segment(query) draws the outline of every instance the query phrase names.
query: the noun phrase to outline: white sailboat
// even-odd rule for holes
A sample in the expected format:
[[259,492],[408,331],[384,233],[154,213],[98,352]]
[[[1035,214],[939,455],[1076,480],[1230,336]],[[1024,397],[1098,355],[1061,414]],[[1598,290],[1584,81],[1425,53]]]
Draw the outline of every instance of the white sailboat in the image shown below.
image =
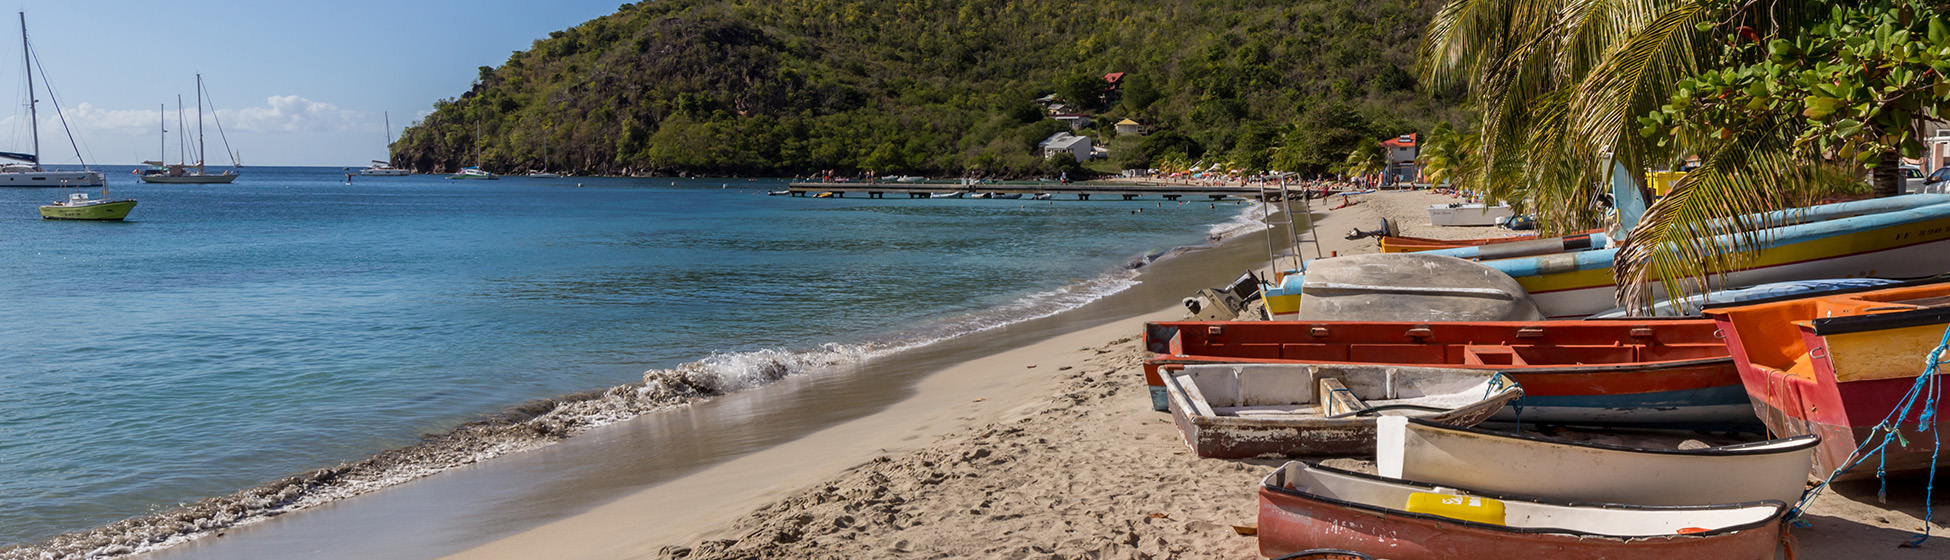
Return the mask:
[[[39,163],[40,149],[38,131],[37,100],[33,83],[33,61],[27,37],[23,11],[20,15],[21,23],[24,66],[27,75],[29,118],[33,151],[28,153],[0,152],[0,157],[17,161],[0,165],[0,187],[90,187],[105,186],[105,178],[101,172],[85,169],[78,171],[53,171],[44,169]],[[72,143],[72,131],[68,131]],[[59,108],[57,100],[56,107],[58,114]]]
[[[372,165],[358,172],[362,176],[404,176],[411,175],[409,171],[391,166],[389,162],[378,160],[371,160]],[[390,147],[393,142],[390,130],[390,123],[389,114],[382,112],[385,121],[387,145]]]
[[[172,165],[163,165],[159,162],[144,162],[152,165],[151,169],[143,170],[138,176],[140,180],[146,183],[185,184],[225,184],[233,182],[239,175],[234,169],[216,174],[207,173],[204,160],[203,107],[204,88],[200,73],[197,77],[197,113],[198,119],[197,158],[194,164],[182,162]],[[231,154],[226,138],[226,154]],[[219,120],[218,125],[221,134],[221,125]],[[233,168],[237,164],[233,159]]]
[[562,177],[561,175],[547,170],[550,163],[548,155],[547,142],[548,135],[545,129],[542,140],[543,169],[529,172],[527,176],[533,178],[558,178]]

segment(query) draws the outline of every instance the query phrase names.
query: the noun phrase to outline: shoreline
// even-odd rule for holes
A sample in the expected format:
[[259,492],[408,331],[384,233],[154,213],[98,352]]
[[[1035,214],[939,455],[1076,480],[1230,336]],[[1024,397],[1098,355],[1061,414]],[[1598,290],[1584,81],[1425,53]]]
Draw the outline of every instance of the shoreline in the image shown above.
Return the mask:
[[[166,557],[218,536],[232,542],[262,524],[278,524],[311,511],[345,509],[345,504],[390,491],[447,473],[478,469],[513,457],[547,453],[551,448],[601,432],[609,426],[661,411],[719,399],[752,391],[714,393],[657,383],[673,377],[654,378],[647,373],[645,382],[524,403],[484,421],[473,422],[413,446],[383,451],[366,459],[307,472],[229,495],[210,498],[188,505],[1,551],[0,558],[60,556],[120,557],[132,554],[147,557]],[[1201,232],[1207,241],[1136,256],[1127,269],[1142,277],[1150,270],[1179,261],[1178,255],[1207,253],[1228,245],[1209,241],[1224,229],[1239,233],[1240,218],[1214,224],[1211,231]],[[1003,325],[949,332],[949,337],[891,349],[891,353],[937,353],[930,348],[956,339],[985,338],[988,331],[1016,329],[1020,323],[1056,322],[1033,311],[1008,317]],[[1052,315],[1078,315],[1086,321],[1105,320],[1100,313],[1077,313],[1080,308],[1064,306]],[[1106,299],[1118,299],[1122,293],[1144,291],[1127,287],[1107,298],[1098,296],[1086,308]],[[766,380],[785,383],[804,376],[790,375]],[[1166,299],[1173,302],[1189,288]],[[883,356],[870,359],[870,364],[888,359]]]

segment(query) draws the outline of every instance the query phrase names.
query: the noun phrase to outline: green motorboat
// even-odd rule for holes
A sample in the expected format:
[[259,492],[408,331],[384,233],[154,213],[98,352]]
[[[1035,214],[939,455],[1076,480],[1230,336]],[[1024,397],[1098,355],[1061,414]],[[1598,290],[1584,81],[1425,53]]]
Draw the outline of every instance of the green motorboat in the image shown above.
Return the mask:
[[123,220],[138,203],[133,199],[115,200],[95,199],[84,193],[72,193],[66,201],[59,201],[39,207],[43,219],[74,220],[101,220],[116,221]]

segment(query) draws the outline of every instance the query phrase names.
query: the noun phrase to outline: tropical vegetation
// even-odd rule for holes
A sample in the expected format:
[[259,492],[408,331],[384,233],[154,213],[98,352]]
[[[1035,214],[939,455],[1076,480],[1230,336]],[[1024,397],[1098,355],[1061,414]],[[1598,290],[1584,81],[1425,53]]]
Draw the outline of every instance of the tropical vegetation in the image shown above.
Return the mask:
[[[1090,114],[1096,124],[1077,132],[1109,144],[1120,168],[1208,166],[1328,174],[1358,145],[1460,119],[1459,89],[1429,90],[1413,74],[1416,40],[1438,6],[1417,0],[1236,2],[1103,0],[1096,2],[872,0],[663,0],[624,5],[614,13],[550,35],[496,67],[482,67],[471,89],[435,103],[431,114],[404,132],[393,148],[393,164],[431,173],[473,164],[477,147],[487,169],[509,172],[545,167],[589,174],[803,175],[818,172],[998,176],[1045,175],[1077,166],[1040,157],[1035,143],[1067,128],[1031,101],[1053,93],[1068,109]],[[1132,118],[1158,132],[1139,139],[1114,137],[1112,122]],[[1121,87],[1108,92],[1105,74],[1124,72]],[[542,162],[544,138],[552,161]]]
[[[1649,210],[1623,243],[1615,270],[1628,300],[1643,304],[1653,295],[1643,288],[1663,278],[1669,296],[1710,283],[1712,270],[1723,270],[1749,257],[1762,223],[1737,217],[1792,206],[1855,190],[1868,175],[1881,197],[1900,193],[1897,159],[1920,152],[1920,123],[1944,112],[1950,63],[1950,33],[1943,29],[1949,4],[1940,0],[1873,0],[1861,2],[1714,0],[1453,0],[1433,18],[1420,50],[1424,83],[1433,88],[1463,87],[1478,118],[1455,178],[1495,198],[1528,206],[1548,230],[1560,232],[1598,226],[1600,202],[1616,169],[1643,185],[1647,169],[1700,165]],[[1721,231],[1733,232],[1732,246],[1710,242]]]

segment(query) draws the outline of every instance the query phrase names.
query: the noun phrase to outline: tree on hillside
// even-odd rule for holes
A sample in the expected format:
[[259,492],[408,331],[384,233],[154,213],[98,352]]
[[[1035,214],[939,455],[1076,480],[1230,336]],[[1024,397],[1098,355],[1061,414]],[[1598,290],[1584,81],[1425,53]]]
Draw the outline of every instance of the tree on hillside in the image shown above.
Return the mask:
[[1877,169],[1882,194],[1895,194],[1895,157],[1915,147],[1915,124],[1941,101],[1945,70],[1941,27],[1947,7],[1943,1],[1887,0],[1843,4],[1819,1],[1647,0],[1455,0],[1432,20],[1421,50],[1425,80],[1438,85],[1463,84],[1482,119],[1476,178],[1494,197],[1530,205],[1549,230],[1560,232],[1595,225],[1594,202],[1605,189],[1615,160],[1642,185],[1644,170],[1698,157],[1703,164],[1653,206],[1623,244],[1614,270],[1625,302],[1641,306],[1651,301],[1650,282],[1664,279],[1668,297],[1707,288],[1710,270],[1728,270],[1749,257],[1755,236],[1739,235],[1772,225],[1751,220],[1732,220],[1733,246],[1714,244],[1711,229],[1731,218],[1807,203],[1851,186],[1868,169]]

